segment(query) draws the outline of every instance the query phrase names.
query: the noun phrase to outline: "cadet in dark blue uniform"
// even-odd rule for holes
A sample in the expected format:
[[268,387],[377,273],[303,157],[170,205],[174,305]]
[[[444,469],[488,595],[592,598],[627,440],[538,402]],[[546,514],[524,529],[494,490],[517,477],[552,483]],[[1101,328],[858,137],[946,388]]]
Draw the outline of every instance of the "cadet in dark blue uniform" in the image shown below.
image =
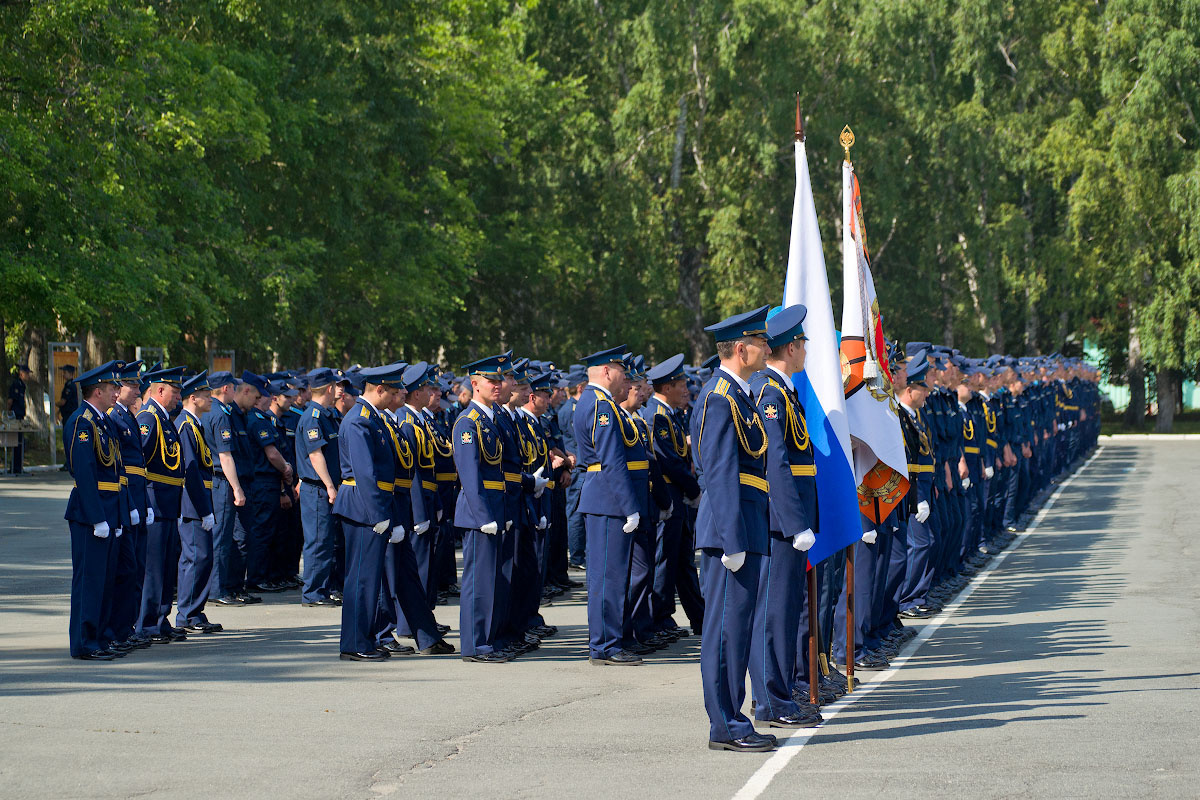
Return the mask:
[[701,549],[701,580],[706,604],[701,651],[701,674],[705,705],[710,720],[709,749],[758,752],[774,749],[776,739],[756,733],[750,720],[741,712],[752,637],[752,625],[764,559],[769,555],[767,460],[768,438],[763,420],[751,398],[748,379],[764,366],[768,351],[766,317],[768,306],[737,315],[705,329],[715,336],[720,364],[699,393],[691,419],[691,432],[697,469],[702,473],[703,491],[696,521],[697,546]]
[[223,630],[220,624],[210,622],[205,613],[213,562],[213,540],[214,516],[212,507],[213,465],[212,452],[205,439],[200,417],[211,409],[211,390],[207,381],[207,371],[202,371],[197,375],[185,381],[181,389],[183,409],[175,421],[182,449],[184,477],[180,528],[181,554],[178,565],[177,626],[191,632],[213,633]]
[[495,423],[495,404],[499,398],[509,357],[503,354],[477,361],[462,367],[471,380],[472,400],[455,422],[452,430],[453,456],[461,487],[454,512],[454,524],[464,530],[460,607],[460,625],[463,661],[494,664],[511,660],[496,647],[502,621],[498,614],[497,593],[503,589],[501,532],[506,526],[501,434]]
[[641,657],[622,648],[633,535],[649,511],[646,507],[649,464],[644,458],[630,458],[642,448],[640,434],[616,404],[625,398],[629,388],[623,361],[628,348],[621,346],[589,355],[582,360],[588,367],[589,382],[582,392],[573,416],[579,461],[584,470],[579,507],[584,516],[587,539],[589,650],[591,663],[599,665],[633,665],[642,663]]
[[257,390],[259,395],[253,407],[246,412],[247,436],[252,457],[254,477],[247,492],[247,503],[250,508],[252,524],[247,530],[243,550],[246,566],[247,589],[251,591],[277,592],[290,587],[271,579],[271,560],[283,487],[290,486],[293,478],[291,467],[278,449],[277,432],[267,411],[271,398],[270,386],[263,377],[245,370],[242,376],[243,384]]
[[424,519],[414,521],[413,535],[410,540],[419,576],[419,582],[430,611],[435,607],[437,598],[436,573],[434,569],[434,553],[437,534],[437,524],[442,515],[437,481],[433,434],[422,411],[436,385],[436,375],[430,365],[422,361],[408,367],[403,374],[404,388],[407,394],[405,404],[396,413],[401,437],[408,443],[414,455],[413,491],[421,494],[424,511]]
[[578,444],[575,438],[574,414],[578,404],[578,399],[587,381],[586,372],[581,369],[568,374],[567,381],[568,396],[557,412],[558,425],[563,435],[565,450],[576,459],[572,480],[567,488],[566,497],[568,568],[582,570],[586,565],[586,537],[583,516],[578,507],[584,472],[578,462]]
[[80,375],[76,381],[85,401],[64,422],[63,437],[66,466],[75,481],[64,514],[70,528],[72,573],[69,633],[71,656],[78,659],[108,661],[123,655],[123,651],[108,649],[110,643],[102,639],[111,611],[111,595],[117,556],[116,540],[130,523],[128,501],[120,482],[123,470],[118,442],[106,414],[115,399],[119,377],[119,362],[113,361]]
[[802,325],[807,310],[802,304],[774,310],[767,320],[769,354],[765,367],[750,378],[751,396],[767,429],[766,479],[769,485],[769,555],[762,568],[754,616],[749,668],[756,706],[755,718],[771,727],[796,728],[816,726],[823,720],[818,710],[807,701],[808,681],[801,654],[807,652],[808,620],[805,612],[807,552],[815,543],[818,524],[815,474],[812,449],[803,409],[791,377],[804,369],[806,337]]
[[182,455],[178,434],[170,416],[179,404],[183,367],[147,372],[141,379],[148,385],[146,403],[136,416],[146,470],[148,508],[152,509],[154,521],[146,526],[146,566],[137,631],[155,642],[164,643],[186,638],[186,632],[170,624],[169,617],[176,586],[180,550],[179,527],[184,478]]
[[340,522],[331,512],[341,478],[338,445],[338,425],[334,404],[343,391],[334,372],[327,368],[318,368],[307,374],[311,397],[296,428],[297,470],[300,482],[299,491],[304,540],[303,549],[303,588],[300,602],[305,606],[334,606],[340,603],[331,596],[334,589],[332,578],[336,540],[342,536]]
[[146,522],[154,521],[148,508],[144,462],[137,422],[130,408],[138,402],[140,393],[139,370],[142,364],[141,360],[121,365],[118,376],[120,381],[117,397],[107,414],[120,448],[130,507],[131,522],[117,544],[119,550],[114,589],[111,629],[107,634],[112,640],[147,647],[150,639],[135,632],[141,599],[146,557]]
[[[19,421],[26,418],[26,381],[32,377],[32,373],[26,363],[17,364],[17,371],[10,381],[7,398],[7,410],[15,420]],[[21,431],[16,436],[16,445],[12,452],[12,459],[10,467],[10,474],[22,474],[23,469],[24,435]]]
[[928,364],[926,343],[909,343],[905,350],[910,357],[904,371],[904,381],[899,387],[898,399],[901,406],[900,420],[905,442],[910,480],[909,509],[905,576],[898,595],[900,615],[906,618],[923,619],[937,612],[928,602],[928,594],[932,588],[933,568],[929,561],[935,541],[930,518],[933,504],[934,482],[934,460],[929,433],[922,411],[928,394],[926,379]]
[[287,372],[270,382],[271,403],[266,412],[276,432],[276,446],[284,460],[292,469],[292,483],[283,484],[280,495],[280,507],[275,516],[275,528],[269,560],[269,580],[276,585],[285,588],[296,588],[303,584],[298,578],[302,535],[296,480],[295,424],[299,417],[291,412],[294,402],[299,399],[300,391],[294,385],[295,379]]

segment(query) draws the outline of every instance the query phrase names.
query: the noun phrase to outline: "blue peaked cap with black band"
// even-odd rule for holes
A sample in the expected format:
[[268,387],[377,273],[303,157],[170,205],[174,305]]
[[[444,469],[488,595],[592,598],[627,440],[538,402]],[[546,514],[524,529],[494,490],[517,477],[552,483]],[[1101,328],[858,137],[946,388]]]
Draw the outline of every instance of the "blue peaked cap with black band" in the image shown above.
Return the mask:
[[624,358],[629,351],[627,345],[619,345],[619,346],[595,352],[580,359],[587,368],[602,366],[614,363],[623,364]]
[[807,307],[801,304],[786,307],[778,306],[771,309],[767,315],[767,330],[768,344],[772,349],[784,346],[796,340],[806,341],[807,337],[804,332],[802,324],[807,315]]
[[197,392],[211,389],[207,370],[202,370],[201,372],[185,381],[181,388],[181,393],[183,397],[187,397]]
[[463,372],[468,376],[479,376],[494,380],[500,380],[506,370],[511,366],[511,352],[490,356],[462,366]]
[[245,370],[242,374],[241,379],[243,383],[251,385],[263,396],[269,396],[270,392],[269,385],[265,378],[255,373]]
[[905,368],[906,378],[908,384],[922,387],[926,386],[926,376],[929,366],[929,362],[926,356],[927,354],[925,350],[918,350],[911,358],[908,362]]
[[208,382],[211,389],[218,389],[231,385],[236,387],[242,382],[229,371],[219,371],[211,373],[208,377]]
[[178,386],[183,385],[185,367],[180,366],[171,368],[162,368],[144,373],[141,378],[143,385],[151,385],[155,383],[165,383]]
[[712,334],[716,342],[729,341],[749,336],[767,336],[767,316],[770,306],[763,306],[757,309],[732,316],[715,324],[707,326],[704,330]]
[[75,378],[73,382],[81,388],[85,388],[102,383],[117,383],[120,379],[122,361],[113,360],[86,372]]
[[679,353],[657,364],[646,372],[646,378],[653,384],[657,384],[669,382],[685,377],[684,366],[685,357],[683,353]]
[[407,367],[404,371],[403,376],[404,388],[411,392],[426,386],[437,383],[436,367],[431,367],[427,362],[421,361]]

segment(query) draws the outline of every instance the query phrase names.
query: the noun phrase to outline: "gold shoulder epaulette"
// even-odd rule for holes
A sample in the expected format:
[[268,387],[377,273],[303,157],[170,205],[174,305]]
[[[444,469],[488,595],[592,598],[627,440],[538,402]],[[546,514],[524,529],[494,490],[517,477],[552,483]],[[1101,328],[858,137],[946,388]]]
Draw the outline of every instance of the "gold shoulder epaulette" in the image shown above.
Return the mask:
[[477,409],[472,408],[468,412],[468,418],[472,420],[478,420],[479,414]]
[[723,378],[719,378],[715,386],[713,391],[719,395],[726,396],[730,386],[729,382]]

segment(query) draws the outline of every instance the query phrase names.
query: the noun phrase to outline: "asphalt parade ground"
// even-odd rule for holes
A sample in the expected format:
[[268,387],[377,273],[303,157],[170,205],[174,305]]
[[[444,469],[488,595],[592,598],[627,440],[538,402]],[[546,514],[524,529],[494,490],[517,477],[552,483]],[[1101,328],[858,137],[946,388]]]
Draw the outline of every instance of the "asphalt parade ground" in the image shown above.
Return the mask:
[[[586,662],[586,607],[579,591],[542,610],[561,633],[515,663],[495,665],[466,664],[457,657],[398,657],[379,664],[338,661],[339,609],[301,608],[296,592],[266,596],[263,605],[209,610],[227,631],[143,650],[113,663],[72,661],[67,654],[69,539],[62,517],[71,482],[59,473],[0,479],[0,797],[410,798],[615,796],[668,798],[1197,797],[1200,790],[1200,591],[1196,502],[1200,495],[1200,444],[1191,441],[1111,441],[1059,491],[1029,532],[998,558],[903,650],[892,671],[861,674],[860,690],[826,710],[823,727],[794,734],[772,755],[707,751],[696,637],[682,640],[639,667],[594,667]],[[457,606],[436,609],[457,648]]]

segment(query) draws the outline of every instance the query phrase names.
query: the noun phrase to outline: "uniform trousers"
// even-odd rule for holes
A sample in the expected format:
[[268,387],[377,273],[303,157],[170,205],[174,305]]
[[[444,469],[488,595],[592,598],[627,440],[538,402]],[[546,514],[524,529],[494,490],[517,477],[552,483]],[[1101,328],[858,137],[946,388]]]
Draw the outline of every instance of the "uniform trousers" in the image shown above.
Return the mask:
[[426,594],[420,583],[417,565],[410,540],[414,534],[409,533],[401,542],[386,544],[380,590],[382,595],[375,630],[375,642],[380,645],[393,638],[393,633],[414,638],[419,649],[425,649],[441,639],[436,629],[436,623],[427,602]]
[[148,636],[167,634],[171,628],[169,617],[175,591],[181,549],[177,519],[162,520],[156,517],[155,522],[146,526],[146,566],[137,627],[137,633]]
[[748,736],[754,730],[751,721],[740,711],[745,697],[745,687],[753,636],[754,612],[757,602],[764,555],[746,552],[744,565],[736,573],[729,570],[721,563],[721,550],[706,548],[701,553],[700,577],[705,604],[705,612],[701,648],[701,672],[705,705],[710,724],[709,741],[730,741]]
[[486,534],[478,530],[465,530],[463,537],[463,571],[460,586],[460,620],[461,648],[463,657],[493,652],[498,637],[501,620],[497,613],[496,595],[501,581],[501,558],[502,550],[500,534]]
[[102,636],[112,609],[112,589],[118,549],[114,530],[107,538],[96,538],[93,526],[69,521],[72,567],[69,628],[70,655],[77,657],[106,648],[109,643]]
[[235,527],[235,538],[245,560],[246,568],[246,580],[249,585],[261,586],[271,582],[271,557],[276,537],[276,518],[280,509],[280,495],[277,473],[257,475],[247,492],[247,504],[250,508],[251,525],[243,531],[244,537],[239,541],[236,535],[240,532]]
[[676,497],[671,516],[660,521],[657,526],[654,554],[653,579],[649,601],[649,608],[655,631],[660,631],[665,627],[674,611],[674,601],[676,590],[676,576],[679,570],[681,537],[683,532],[685,507],[680,499]]
[[662,526],[646,519],[633,534],[633,545],[631,554],[630,577],[626,601],[626,622],[624,632],[624,645],[632,645],[634,641],[645,642],[658,630],[651,611],[656,562],[656,553],[660,548],[660,538],[656,533]]
[[303,482],[300,486],[300,505],[303,530],[303,585],[301,601],[311,603],[328,598],[333,590],[332,577],[334,566],[335,540],[339,534],[341,524],[339,519],[333,515],[325,486]]
[[199,520],[184,518],[179,528],[181,551],[178,563],[178,591],[176,624],[180,627],[209,622],[203,610],[209,598],[209,586],[213,562],[213,532],[204,530]]
[[342,526],[345,538],[346,556],[346,568],[340,638],[340,651],[346,653],[369,653],[376,649],[376,623],[379,609],[387,539],[387,534],[378,534],[370,527],[343,519]]
[[752,631],[752,642],[748,663],[753,695],[756,701],[755,718],[765,720],[796,714],[800,710],[792,698],[792,689],[797,678],[798,637],[800,633],[800,618],[804,606],[806,554],[794,549],[791,538],[772,531],[769,538],[770,557],[762,560]]
[[115,544],[118,551],[113,592],[113,610],[106,636],[113,641],[124,641],[133,634],[139,614],[146,560],[146,523],[142,521],[137,525],[125,528],[123,535]]
[[623,640],[628,588],[634,536],[623,532],[624,518],[590,514],[584,515],[587,538],[587,566],[589,653],[592,658],[605,658],[621,650]]
[[[252,523],[252,511],[248,502],[242,506],[235,506],[232,484],[220,474],[214,474],[212,494],[214,517],[213,542],[213,568],[210,580],[210,596],[225,597],[243,593],[245,589],[245,562],[242,548],[237,542],[245,542],[248,528]],[[240,480],[243,490],[247,490],[250,480]]]

